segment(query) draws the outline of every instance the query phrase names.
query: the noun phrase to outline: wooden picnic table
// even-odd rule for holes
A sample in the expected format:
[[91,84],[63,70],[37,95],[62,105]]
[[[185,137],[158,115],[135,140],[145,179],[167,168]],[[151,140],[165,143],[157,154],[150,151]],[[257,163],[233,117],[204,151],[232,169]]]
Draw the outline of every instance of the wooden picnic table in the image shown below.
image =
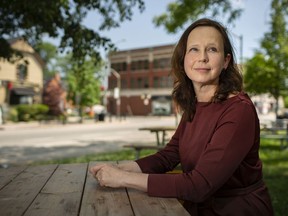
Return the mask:
[[156,126],[152,127],[143,127],[138,129],[141,130],[147,130],[151,132],[156,134],[156,138],[157,146],[163,146],[165,145],[166,139],[165,140],[167,133],[165,132],[170,131],[175,131],[176,129],[176,127],[172,126]]
[[88,173],[88,167],[96,163],[92,163],[43,165],[37,166],[27,166],[11,167],[6,169],[0,168],[0,216],[6,216],[10,215],[15,216],[22,215],[26,216],[37,215],[49,215],[58,216],[67,215],[71,216],[75,215],[86,216],[92,215],[107,216],[126,216],[169,215],[174,216],[178,215],[185,216],[189,215],[177,199],[171,198],[165,198],[149,197],[146,193],[131,189],[125,188],[116,189],[105,187],[101,187],[95,179]]

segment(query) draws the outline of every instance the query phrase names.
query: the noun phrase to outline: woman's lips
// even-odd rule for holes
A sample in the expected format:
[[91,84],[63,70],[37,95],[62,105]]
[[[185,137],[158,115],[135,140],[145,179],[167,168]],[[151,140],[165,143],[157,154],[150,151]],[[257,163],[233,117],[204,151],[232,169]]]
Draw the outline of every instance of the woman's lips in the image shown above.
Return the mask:
[[206,72],[210,70],[210,68],[195,68],[194,70],[201,72],[201,71]]

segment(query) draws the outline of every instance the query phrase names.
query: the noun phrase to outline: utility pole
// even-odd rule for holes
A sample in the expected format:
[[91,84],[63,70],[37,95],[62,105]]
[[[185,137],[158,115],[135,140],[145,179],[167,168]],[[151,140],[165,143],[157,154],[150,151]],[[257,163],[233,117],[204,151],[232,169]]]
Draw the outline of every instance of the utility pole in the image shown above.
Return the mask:
[[118,87],[114,88],[114,97],[116,100],[117,111],[116,111],[118,119],[121,120],[121,97],[120,93],[121,87],[121,77],[120,75],[115,69],[111,68],[111,73],[116,77],[117,81],[117,86]]

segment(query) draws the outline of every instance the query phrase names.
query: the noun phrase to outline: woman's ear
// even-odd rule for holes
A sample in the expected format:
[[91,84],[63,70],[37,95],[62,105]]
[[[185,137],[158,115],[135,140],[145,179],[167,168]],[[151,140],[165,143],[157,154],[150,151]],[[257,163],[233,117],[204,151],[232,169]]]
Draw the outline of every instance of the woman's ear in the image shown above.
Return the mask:
[[228,69],[227,68],[231,59],[231,55],[228,53],[225,58],[224,61],[224,69]]

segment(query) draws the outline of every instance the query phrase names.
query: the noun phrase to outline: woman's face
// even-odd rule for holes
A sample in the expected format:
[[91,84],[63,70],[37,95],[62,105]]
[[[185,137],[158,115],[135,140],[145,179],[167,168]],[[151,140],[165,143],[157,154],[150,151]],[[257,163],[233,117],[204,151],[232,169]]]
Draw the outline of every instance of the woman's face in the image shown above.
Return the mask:
[[206,26],[200,26],[202,27],[197,27],[191,31],[188,37],[186,48],[186,52],[184,60],[184,67],[186,75],[190,78],[193,83],[194,87],[200,86],[198,87],[213,85],[213,86],[218,85],[219,77],[223,69],[226,69],[230,60],[230,54],[224,57],[224,45],[222,37],[220,33],[215,28]]

